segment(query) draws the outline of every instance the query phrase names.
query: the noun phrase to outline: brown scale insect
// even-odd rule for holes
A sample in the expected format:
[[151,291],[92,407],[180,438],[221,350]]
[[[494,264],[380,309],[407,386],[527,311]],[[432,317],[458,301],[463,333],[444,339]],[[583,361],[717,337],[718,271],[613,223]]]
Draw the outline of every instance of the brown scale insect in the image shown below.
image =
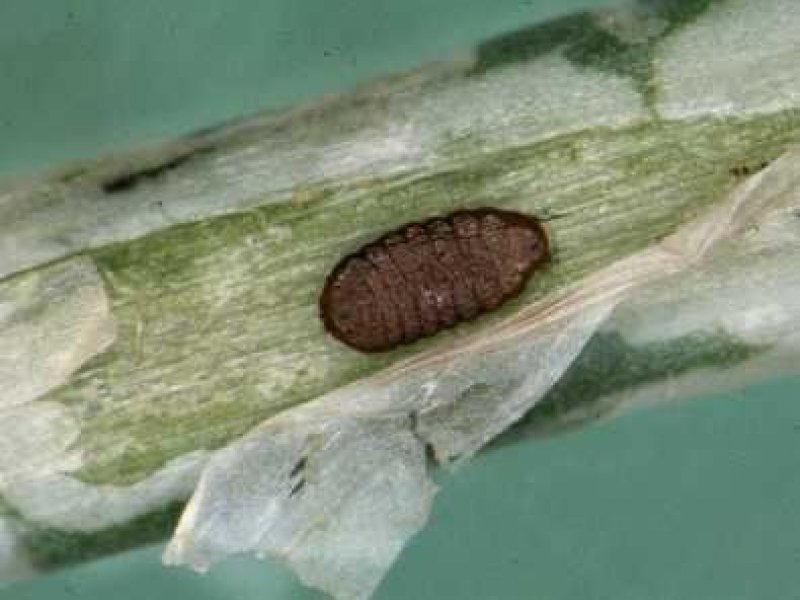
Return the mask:
[[327,278],[319,300],[321,317],[328,332],[347,345],[365,352],[385,351],[433,334],[496,308],[521,291],[532,272],[549,258],[547,237],[538,220],[534,216],[492,208],[459,211],[420,223],[410,223],[345,257],[336,265]]

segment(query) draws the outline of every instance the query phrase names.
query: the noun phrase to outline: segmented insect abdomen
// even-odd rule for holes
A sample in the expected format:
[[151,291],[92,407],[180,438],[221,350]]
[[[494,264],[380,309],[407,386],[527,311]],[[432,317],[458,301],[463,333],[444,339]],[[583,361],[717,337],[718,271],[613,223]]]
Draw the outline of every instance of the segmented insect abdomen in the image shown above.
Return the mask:
[[408,224],[341,260],[328,276],[320,298],[320,311],[325,327],[333,336],[352,347],[365,352],[384,351],[435,333],[495,309],[520,291],[536,267],[548,259],[548,245],[545,232],[536,218],[525,214],[490,208],[458,211],[444,217]]

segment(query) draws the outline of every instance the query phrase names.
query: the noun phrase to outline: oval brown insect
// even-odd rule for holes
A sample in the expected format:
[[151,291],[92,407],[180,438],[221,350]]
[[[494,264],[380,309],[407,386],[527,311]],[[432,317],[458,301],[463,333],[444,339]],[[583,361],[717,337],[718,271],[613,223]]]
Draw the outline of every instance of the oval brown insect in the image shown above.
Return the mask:
[[341,260],[328,275],[320,297],[320,313],[326,330],[347,345],[365,352],[385,351],[435,333],[494,309],[519,293],[534,270],[549,258],[547,237],[538,219],[530,215],[492,208],[458,211],[420,223],[411,223],[387,234]]

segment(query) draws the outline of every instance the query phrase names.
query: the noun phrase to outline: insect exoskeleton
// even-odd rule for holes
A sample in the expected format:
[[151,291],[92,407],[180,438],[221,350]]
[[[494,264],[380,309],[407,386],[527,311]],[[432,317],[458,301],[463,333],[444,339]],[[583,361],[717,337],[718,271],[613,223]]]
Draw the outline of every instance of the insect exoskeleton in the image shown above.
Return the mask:
[[364,352],[385,351],[430,335],[497,308],[510,298],[518,294],[537,267],[549,259],[547,236],[538,219],[530,215],[493,208],[482,208],[458,211],[419,223],[408,223],[340,260],[328,276],[320,297],[320,314],[327,331],[347,345]]

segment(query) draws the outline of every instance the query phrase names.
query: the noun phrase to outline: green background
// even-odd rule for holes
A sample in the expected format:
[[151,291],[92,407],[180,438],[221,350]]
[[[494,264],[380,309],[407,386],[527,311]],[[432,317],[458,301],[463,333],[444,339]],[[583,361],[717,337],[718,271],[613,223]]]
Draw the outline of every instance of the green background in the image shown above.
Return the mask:
[[[800,506],[800,403],[796,402],[800,379],[759,384],[740,392],[652,408],[546,440],[525,443],[488,453],[455,475],[445,477],[429,528],[412,541],[377,593],[377,599],[620,600],[800,600],[800,528],[795,507]],[[483,37],[596,2],[481,0],[261,0],[84,1],[4,0],[0,8],[0,173],[17,173],[185,132],[267,107],[275,107],[346,88],[368,77],[464,49]],[[228,561],[204,576],[159,566],[159,549],[145,549],[9,586],[0,592],[0,600],[132,599],[157,598],[205,600],[322,599],[276,565],[243,558]]]

